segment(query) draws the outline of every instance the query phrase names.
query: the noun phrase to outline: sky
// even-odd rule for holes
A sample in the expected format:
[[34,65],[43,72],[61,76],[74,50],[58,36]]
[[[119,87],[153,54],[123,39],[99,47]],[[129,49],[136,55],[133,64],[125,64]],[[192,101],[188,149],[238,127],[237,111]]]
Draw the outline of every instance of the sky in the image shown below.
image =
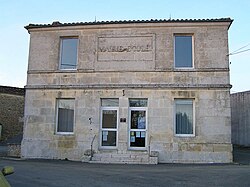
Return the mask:
[[31,23],[38,24],[49,24],[56,20],[62,23],[83,22],[102,21],[127,20],[167,19],[195,19],[228,18],[235,19],[229,30],[229,52],[234,52],[241,48],[247,51],[230,56],[230,81],[233,86],[230,93],[232,93],[250,90],[250,49],[250,15],[250,0],[209,0],[205,1],[199,0],[44,0],[40,1],[32,0],[0,0],[0,85],[7,86],[24,87],[26,84],[29,46],[29,34],[23,27]]

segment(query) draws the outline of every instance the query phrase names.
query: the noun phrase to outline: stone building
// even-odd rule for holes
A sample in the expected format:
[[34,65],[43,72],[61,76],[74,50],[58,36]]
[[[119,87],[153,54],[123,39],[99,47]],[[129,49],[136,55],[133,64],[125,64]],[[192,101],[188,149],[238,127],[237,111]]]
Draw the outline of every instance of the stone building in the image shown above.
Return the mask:
[[230,91],[228,53],[228,30],[233,20],[229,18],[216,19],[124,21],[74,23],[30,24],[26,28],[30,35],[30,46],[26,92],[24,137],[22,143],[22,157],[27,158],[64,159],[106,163],[208,163],[212,162],[223,163],[232,162],[230,98]]
[[231,94],[231,107],[232,125],[232,143],[236,145],[245,146],[250,146],[250,91],[244,91],[246,92],[242,92]]
[[14,137],[14,136],[22,134],[23,130],[23,126],[24,106],[24,95],[25,93],[24,88],[20,88],[5,86],[0,86],[0,121],[1,127],[0,141],[6,141],[6,140]]

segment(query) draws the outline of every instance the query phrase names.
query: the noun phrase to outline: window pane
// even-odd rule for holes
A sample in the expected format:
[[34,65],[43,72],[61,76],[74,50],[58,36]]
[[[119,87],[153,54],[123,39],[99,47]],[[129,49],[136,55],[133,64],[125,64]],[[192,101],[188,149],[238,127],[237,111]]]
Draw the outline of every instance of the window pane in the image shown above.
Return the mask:
[[146,111],[131,111],[131,129],[145,129],[146,127]]
[[132,107],[147,107],[147,99],[130,99],[129,102],[129,106]]
[[116,131],[107,131],[103,130],[102,133],[102,146],[116,146]]
[[176,134],[193,134],[193,101],[191,100],[176,100]]
[[130,146],[133,147],[145,147],[145,142],[146,132],[144,131],[131,131],[130,134]]
[[175,67],[192,67],[192,36],[175,36]]
[[76,69],[77,59],[77,49],[78,39],[76,38],[65,38],[61,40],[61,60],[60,69]]
[[118,107],[119,105],[119,99],[101,99],[101,106],[106,107]]
[[116,128],[117,126],[117,110],[103,110],[102,113],[102,128]]
[[74,116],[74,100],[66,99],[62,99],[58,100],[58,117],[57,132],[73,132]]

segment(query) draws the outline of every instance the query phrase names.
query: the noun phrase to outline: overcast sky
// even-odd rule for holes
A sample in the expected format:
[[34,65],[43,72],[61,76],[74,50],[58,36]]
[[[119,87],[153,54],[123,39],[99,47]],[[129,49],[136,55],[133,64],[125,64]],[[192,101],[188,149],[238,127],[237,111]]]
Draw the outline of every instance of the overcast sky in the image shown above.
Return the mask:
[[80,22],[90,22],[95,20],[99,21],[126,20],[165,19],[173,18],[171,19],[220,18],[225,18],[229,17],[235,20],[229,30],[229,51],[232,52],[241,48],[247,51],[230,56],[230,63],[231,83],[233,86],[231,93],[242,91],[250,90],[250,49],[250,16],[250,0],[210,0],[206,1],[196,0],[121,0],[44,0],[40,1],[32,0],[0,0],[0,85],[22,87],[26,86],[26,76],[28,60],[29,40],[29,33],[23,28],[30,23],[40,24],[51,23],[54,21],[59,21],[63,23]]

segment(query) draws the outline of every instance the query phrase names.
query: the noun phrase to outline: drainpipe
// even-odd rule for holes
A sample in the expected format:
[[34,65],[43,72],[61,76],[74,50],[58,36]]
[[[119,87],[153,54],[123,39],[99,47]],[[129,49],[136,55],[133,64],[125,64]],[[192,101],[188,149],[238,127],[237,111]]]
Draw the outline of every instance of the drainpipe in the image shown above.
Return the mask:
[[93,155],[93,143],[96,136],[95,134],[94,136],[91,143],[91,154],[90,152],[91,156],[90,154],[91,158],[90,156],[90,161],[92,161]]
[[148,148],[149,152],[149,157],[150,155],[150,150],[151,152],[150,148],[151,150],[150,146],[152,137],[150,134],[149,140],[149,144]]
[[1,141],[2,133],[2,124],[0,122],[0,139]]

